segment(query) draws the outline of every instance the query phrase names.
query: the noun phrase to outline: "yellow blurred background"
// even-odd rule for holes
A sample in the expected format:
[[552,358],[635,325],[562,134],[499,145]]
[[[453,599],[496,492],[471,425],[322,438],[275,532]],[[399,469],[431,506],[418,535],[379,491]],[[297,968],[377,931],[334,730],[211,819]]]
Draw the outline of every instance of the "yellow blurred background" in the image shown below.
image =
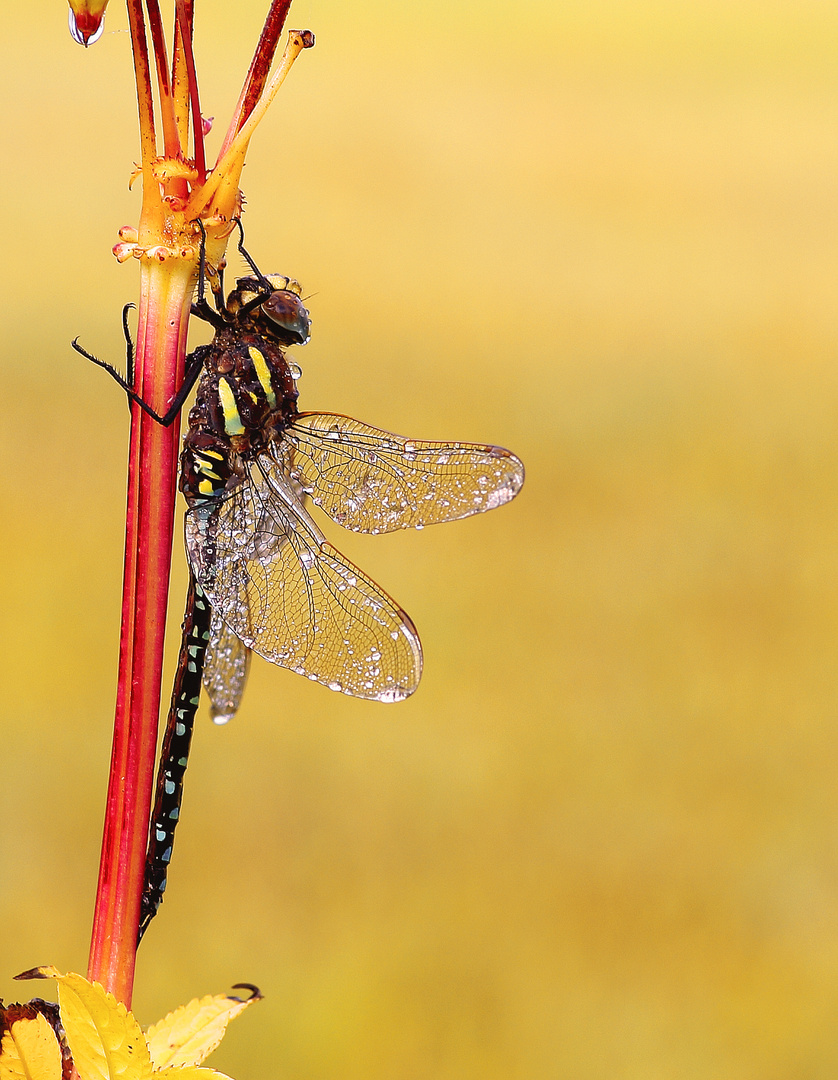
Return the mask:
[[[267,999],[236,1024],[210,1063],[241,1080],[600,1080],[831,1078],[838,1069],[838,484],[835,265],[838,96],[838,9],[824,1],[522,0],[521,4],[297,0],[289,22],[317,32],[253,143],[244,177],[248,246],[264,269],[296,275],[312,295],[313,341],[300,351],[302,407],[341,411],[409,436],[503,443],[525,459],[528,482],[516,503],[484,517],[412,535],[357,537],[327,526],[328,536],[409,610],[423,637],[427,667],[419,693],[397,708],[348,700],[257,660],[240,717],[224,730],[200,715],[168,894],[139,954],[134,1011],[147,1024],[187,998],[253,981]],[[114,2],[102,40],[87,52],[70,41],[61,2],[6,5],[0,37],[4,212],[0,354],[0,658],[3,780],[0,786],[0,997],[30,996],[11,976],[39,962],[85,970],[110,748],[117,651],[128,412],[117,388],[68,348],[71,337],[121,364],[120,306],[136,296],[136,268],[111,259],[117,228],[137,221],[139,194],[126,189],[138,142],[125,12]],[[266,5],[200,0],[196,44],[204,110],[224,132]],[[170,617],[169,680],[186,582],[178,540]]]

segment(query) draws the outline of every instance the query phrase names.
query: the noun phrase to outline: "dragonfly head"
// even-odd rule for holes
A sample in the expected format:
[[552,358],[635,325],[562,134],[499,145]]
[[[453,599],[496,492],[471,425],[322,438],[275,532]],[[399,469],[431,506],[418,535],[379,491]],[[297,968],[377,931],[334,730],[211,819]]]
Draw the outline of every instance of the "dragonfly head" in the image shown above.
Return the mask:
[[[283,345],[306,344],[310,336],[310,316],[301,299],[302,289],[298,282],[283,275],[268,275],[260,280],[254,277],[238,278],[236,289],[230,295],[228,302],[228,311],[239,318],[248,316],[259,321],[260,314],[265,317],[269,329]],[[273,290],[259,305],[257,297],[265,292],[265,282]]]
[[310,336],[310,318],[309,313],[296,293],[288,289],[275,289],[261,306],[263,312],[271,322],[287,333],[290,339],[287,344],[306,344]]

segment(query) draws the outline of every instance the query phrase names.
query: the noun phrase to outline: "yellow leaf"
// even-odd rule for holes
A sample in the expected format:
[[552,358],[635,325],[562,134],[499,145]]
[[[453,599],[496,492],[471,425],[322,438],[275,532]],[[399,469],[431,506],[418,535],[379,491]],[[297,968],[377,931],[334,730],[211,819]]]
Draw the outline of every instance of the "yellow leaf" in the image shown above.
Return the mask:
[[98,983],[92,983],[78,975],[70,973],[58,978],[60,1014],[75,1066],[82,1080],[151,1080],[152,1065],[144,1035],[132,1014]]
[[155,1071],[154,1076],[155,1080],[213,1080],[232,1080],[225,1074],[209,1068],[194,1066],[174,1066]]
[[[147,1037],[150,1052],[156,1071],[171,1066],[194,1066],[200,1064],[219,1045],[229,1021],[262,996],[254,989],[250,999],[243,1000],[225,995],[207,996],[201,999],[195,999],[171,1013],[148,1030]],[[183,1077],[183,1069],[177,1074]]]
[[0,1080],[61,1080],[62,1070],[61,1051],[52,1027],[43,1015],[36,1013],[33,1017],[20,1019],[11,1023],[0,1043]]

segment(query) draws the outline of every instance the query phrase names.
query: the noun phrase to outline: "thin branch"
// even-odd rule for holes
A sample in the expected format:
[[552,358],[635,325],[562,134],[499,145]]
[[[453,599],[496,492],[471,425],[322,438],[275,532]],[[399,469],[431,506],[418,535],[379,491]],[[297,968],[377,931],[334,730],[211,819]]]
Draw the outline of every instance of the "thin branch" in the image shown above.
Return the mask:
[[189,79],[183,43],[183,36],[176,16],[174,21],[171,75],[173,107],[180,146],[185,149],[189,144],[190,106]]
[[217,160],[221,160],[238,132],[249,117],[264,90],[291,2],[291,0],[273,0],[267,16],[244,83],[226,135]]
[[147,181],[151,181],[150,169],[157,156],[154,122],[154,111],[148,49],[142,0],[127,0],[127,5],[132,43],[138,103],[142,164],[144,172],[144,191],[151,186]]
[[162,21],[159,6],[157,0],[146,0],[149,20],[149,26],[154,50],[158,84],[165,153],[167,157],[179,159],[183,156],[178,134],[171,92],[170,79]]
[[[203,127],[193,49],[193,0],[176,0],[176,24],[182,48],[182,55],[186,63],[188,84],[191,105],[195,167],[198,172],[198,182],[203,183],[206,177],[206,169]],[[177,49],[175,55],[176,60],[179,54]]]
[[233,140],[225,156],[219,162],[202,187],[193,193],[185,212],[190,217],[195,217],[211,204],[217,193],[229,184],[237,184],[244,156],[253,133],[266,112],[300,52],[315,45],[315,36],[310,30],[291,30],[280,62],[268,86],[247,120]]

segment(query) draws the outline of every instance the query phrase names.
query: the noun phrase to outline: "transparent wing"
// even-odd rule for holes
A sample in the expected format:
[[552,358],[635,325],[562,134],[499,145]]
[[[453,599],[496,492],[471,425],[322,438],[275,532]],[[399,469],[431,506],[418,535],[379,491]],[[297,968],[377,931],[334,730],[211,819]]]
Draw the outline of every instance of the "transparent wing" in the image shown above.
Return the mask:
[[271,449],[275,465],[270,475],[290,475],[335,522],[354,531],[375,533],[454,520],[495,508],[513,499],[524,482],[523,462],[504,448],[480,444],[432,442],[405,439],[338,414],[307,413],[298,415]]
[[211,616],[210,633],[202,677],[203,686],[210,700],[210,714],[215,724],[225,724],[233,718],[240,707],[249,669],[250,651],[213,608]]
[[303,505],[295,482],[273,467],[264,469],[265,457],[252,466],[249,478],[216,506],[190,509],[186,516],[186,543],[191,565],[220,618],[246,646],[269,660],[347,694],[382,701],[400,701],[418,686],[422,664],[421,645],[411,620],[384,591],[328,544]]
[[[211,611],[210,635],[205,657],[202,679],[203,687],[209,698],[211,718],[215,724],[222,725],[233,719],[240,707],[250,667],[251,651],[224,621],[213,607]],[[294,489],[300,500],[304,502],[305,496],[299,485],[294,484]],[[252,635],[253,620],[248,610],[246,618]],[[243,611],[241,617],[246,617]]]

